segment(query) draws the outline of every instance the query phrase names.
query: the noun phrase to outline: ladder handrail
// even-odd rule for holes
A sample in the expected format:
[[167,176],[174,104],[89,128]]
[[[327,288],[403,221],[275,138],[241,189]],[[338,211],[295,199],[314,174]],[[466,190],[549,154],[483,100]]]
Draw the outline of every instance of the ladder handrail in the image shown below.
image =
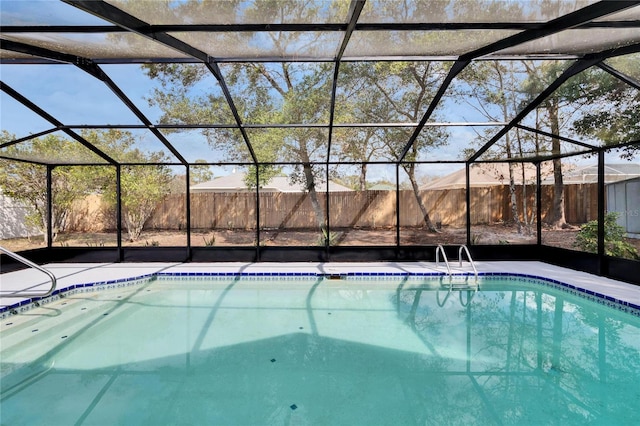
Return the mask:
[[464,245],[460,245],[458,253],[459,262],[459,266],[462,267],[462,255],[463,251],[465,252],[470,263],[473,269],[475,277],[477,284],[478,274],[476,267],[468,249],[466,245],[462,244]]
[[438,267],[439,261],[439,254],[441,251],[443,258],[444,262],[446,266],[448,274],[451,278],[451,271],[450,267],[444,248],[441,244],[439,244],[436,249],[436,268]]
[[57,282],[56,278],[51,272],[46,269],[23,257],[7,249],[0,246],[0,252],[4,253],[9,256],[16,260],[49,276],[51,283],[50,289],[46,292],[31,293],[29,292],[22,292],[18,291],[10,294],[6,294],[3,292],[0,293],[1,297],[13,298],[24,297],[46,297],[50,295],[55,291]]

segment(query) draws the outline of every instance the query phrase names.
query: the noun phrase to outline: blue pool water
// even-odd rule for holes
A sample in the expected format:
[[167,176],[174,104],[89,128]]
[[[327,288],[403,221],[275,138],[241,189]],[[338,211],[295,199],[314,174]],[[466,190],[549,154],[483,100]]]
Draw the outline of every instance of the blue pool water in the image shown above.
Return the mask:
[[226,424],[351,424],[597,424],[620,425],[640,423],[640,317],[528,279],[481,278],[477,292],[471,288],[449,291],[446,280],[431,278],[386,277],[374,279],[329,279],[325,277],[276,278],[226,277],[177,280],[159,277],[125,288],[74,294],[3,320],[1,331],[1,389],[0,421],[1,425]]

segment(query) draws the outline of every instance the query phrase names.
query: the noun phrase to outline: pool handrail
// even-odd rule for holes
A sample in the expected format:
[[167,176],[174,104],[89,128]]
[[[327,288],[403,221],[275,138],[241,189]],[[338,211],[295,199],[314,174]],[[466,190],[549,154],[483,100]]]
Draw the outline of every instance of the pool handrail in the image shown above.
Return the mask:
[[38,297],[46,297],[51,295],[55,291],[57,283],[56,277],[50,271],[23,257],[1,246],[0,247],[0,251],[18,261],[47,275],[51,282],[51,286],[47,292],[36,292],[36,293],[16,291],[9,294],[0,291],[0,297],[14,298],[23,297],[27,298]]
[[459,262],[459,266],[462,267],[462,263],[463,259],[462,256],[463,252],[466,253],[468,259],[473,269],[475,277],[476,282],[477,284],[478,276],[478,272],[473,260],[468,249],[466,245],[462,244],[464,245],[460,245],[458,253]]
[[438,268],[439,262],[439,253],[442,253],[443,259],[447,269],[447,273],[451,279],[451,271],[447,256],[446,255],[443,245],[439,243],[436,249],[436,268]]

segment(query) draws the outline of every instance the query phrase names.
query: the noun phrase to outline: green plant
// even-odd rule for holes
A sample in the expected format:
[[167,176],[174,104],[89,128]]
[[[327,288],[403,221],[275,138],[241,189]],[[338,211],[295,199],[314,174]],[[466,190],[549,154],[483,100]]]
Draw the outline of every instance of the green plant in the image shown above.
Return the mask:
[[[623,227],[617,224],[618,212],[610,212],[605,215],[604,224],[604,236],[605,254],[610,256],[634,259],[638,259],[638,251],[634,246],[624,240],[624,235],[625,231]],[[584,251],[588,252],[597,253],[598,245],[598,223],[596,219],[583,225],[577,235],[574,246]]]
[[214,246],[215,244],[215,235],[216,234],[212,233],[210,238],[208,238],[205,236],[203,236],[203,238],[205,246]]
[[105,245],[106,244],[102,241],[92,242],[90,241],[85,243],[88,247],[104,247]]
[[329,244],[330,246],[334,246],[339,245],[341,233],[339,232],[329,232],[327,236],[327,231],[323,229],[321,234],[318,238],[317,245],[322,246],[324,246],[327,239],[329,240]]

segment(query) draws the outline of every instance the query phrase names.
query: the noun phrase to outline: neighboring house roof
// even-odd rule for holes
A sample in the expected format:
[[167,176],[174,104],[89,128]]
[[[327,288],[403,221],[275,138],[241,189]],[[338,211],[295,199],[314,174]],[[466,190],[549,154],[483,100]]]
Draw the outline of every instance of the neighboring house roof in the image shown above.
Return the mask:
[[[470,166],[470,187],[480,187],[500,185],[509,185],[509,168],[507,163],[477,163]],[[466,174],[465,167],[450,174],[427,183],[420,188],[423,190],[433,190],[463,188],[466,186]],[[536,180],[536,169],[534,165],[530,163],[524,163],[525,180],[527,184],[533,184]],[[514,164],[515,180],[517,185],[522,183],[522,164]]]
[[[480,187],[509,184],[508,163],[477,163],[470,166],[470,187]],[[582,166],[578,167],[569,163],[563,163],[563,184],[597,183],[597,165]],[[629,179],[640,176],[640,164],[634,163],[605,164],[605,182],[609,183]],[[464,168],[423,185],[421,189],[426,190],[464,188],[466,182],[465,169]],[[552,185],[554,180],[553,175],[553,167],[551,162],[546,162],[541,165],[542,185]],[[525,180],[527,184],[534,184],[536,180],[536,170],[534,165],[530,163],[524,163]],[[522,164],[515,164],[515,181],[518,185],[522,184]]]
[[[236,172],[229,175],[216,178],[212,180],[191,186],[191,192],[245,192],[249,190],[245,183],[245,173],[240,173]],[[261,191],[266,192],[282,192],[286,193],[297,192],[305,192],[305,187],[301,184],[291,184],[289,178],[285,176],[277,176],[261,187]],[[348,191],[353,191],[351,189],[331,181],[329,183],[329,192]]]
[[[640,164],[634,163],[615,163],[605,164],[604,172],[605,176],[605,183],[608,183],[640,177]],[[598,169],[597,164],[579,167],[574,170],[567,173],[563,173],[563,183],[568,184],[593,183],[597,183]],[[554,177],[549,177],[543,180],[543,184],[551,183]]]
[[379,191],[388,190],[396,190],[396,186],[391,184],[385,183],[378,183],[368,189],[371,190],[375,190]]

